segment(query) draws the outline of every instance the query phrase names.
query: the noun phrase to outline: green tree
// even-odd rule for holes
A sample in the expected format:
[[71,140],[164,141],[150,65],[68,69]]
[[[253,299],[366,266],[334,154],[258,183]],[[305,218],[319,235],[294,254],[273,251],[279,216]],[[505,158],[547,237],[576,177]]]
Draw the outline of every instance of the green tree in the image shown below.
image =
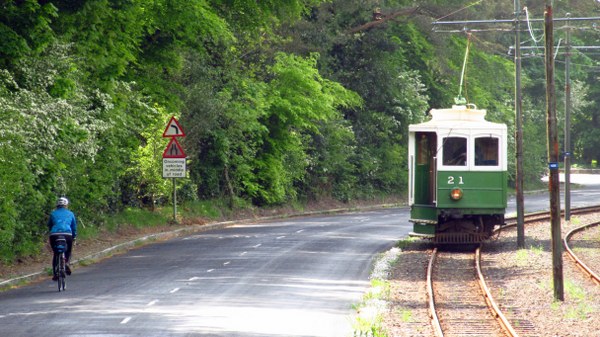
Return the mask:
[[51,27],[52,20],[57,17],[57,8],[51,3],[44,4],[34,0],[16,1],[7,0],[2,2],[0,13],[0,35],[3,37],[0,40],[0,67],[6,68],[12,66],[14,62],[28,55],[39,55],[47,45],[54,41],[54,33]]
[[[572,141],[575,160],[588,165],[594,160],[598,161],[600,157],[600,143],[598,129],[600,125],[600,114],[593,108],[600,100],[600,93],[595,86],[588,86],[578,81],[574,81],[572,87],[573,98],[572,101],[573,105],[572,114]],[[590,77],[597,79],[597,74],[590,74]]]
[[266,96],[267,104],[267,111],[261,122],[268,128],[268,132],[254,165],[259,168],[255,179],[261,187],[257,194],[251,196],[260,204],[278,203],[296,198],[295,183],[304,180],[307,163],[307,156],[304,135],[308,132],[317,132],[319,121],[330,121],[338,116],[340,108],[349,108],[359,105],[360,99],[356,94],[343,88],[340,84],[322,78],[316,67],[318,55],[313,55],[308,58],[302,58],[292,55],[278,54],[274,66],[270,69],[274,79],[269,82]]
[[191,111],[187,120],[193,125],[196,119],[203,127],[191,130],[191,137],[186,143],[199,158],[195,163],[203,163],[206,171],[198,177],[200,193],[211,193],[215,195],[236,195],[248,197],[258,204],[271,204],[295,199],[297,192],[293,185],[303,179],[308,161],[306,135],[310,132],[317,134],[319,130],[318,123],[339,117],[338,107],[358,105],[358,97],[335,83],[322,78],[316,68],[316,56],[306,59],[291,55],[279,54],[274,65],[269,69],[273,79],[267,83],[240,78],[235,82],[229,82],[224,90],[212,94],[201,88],[193,93],[204,92],[202,110]]

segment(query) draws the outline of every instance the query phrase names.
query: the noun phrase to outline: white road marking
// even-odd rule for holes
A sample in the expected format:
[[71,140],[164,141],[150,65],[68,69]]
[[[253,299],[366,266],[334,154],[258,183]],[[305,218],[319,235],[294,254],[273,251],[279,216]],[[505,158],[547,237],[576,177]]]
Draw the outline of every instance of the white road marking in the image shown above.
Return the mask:
[[226,261],[228,262],[223,263],[223,265],[227,265],[231,263],[231,261]]
[[127,317],[123,319],[120,323],[121,324],[126,324],[133,318],[131,317]]
[[194,281],[200,279],[199,277],[193,277],[189,279],[187,280],[189,281]]
[[254,246],[253,247],[253,248],[257,248],[261,246],[263,244],[258,244]]
[[305,230],[303,229],[296,231],[296,233],[301,233]]
[[242,256],[243,256],[247,254],[246,250],[245,252],[243,252],[239,255]]
[[171,293],[172,294],[180,290],[180,288],[175,288],[169,292]]
[[277,239],[282,239],[286,237],[287,236],[281,236],[277,237]]
[[158,300],[154,300],[150,302],[146,305],[148,306],[152,306],[158,302],[160,301]]
[[214,269],[210,269],[206,271],[209,273],[213,271],[214,271]]

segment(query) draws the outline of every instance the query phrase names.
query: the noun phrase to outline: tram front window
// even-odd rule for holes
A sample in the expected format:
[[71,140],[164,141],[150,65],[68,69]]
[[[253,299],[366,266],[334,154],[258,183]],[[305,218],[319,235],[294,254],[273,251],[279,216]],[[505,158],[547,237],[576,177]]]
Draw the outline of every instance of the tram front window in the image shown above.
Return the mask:
[[497,166],[498,164],[499,142],[498,138],[488,137],[475,138],[475,166]]
[[466,166],[467,160],[467,139],[459,137],[446,137],[443,141],[443,165],[450,166]]

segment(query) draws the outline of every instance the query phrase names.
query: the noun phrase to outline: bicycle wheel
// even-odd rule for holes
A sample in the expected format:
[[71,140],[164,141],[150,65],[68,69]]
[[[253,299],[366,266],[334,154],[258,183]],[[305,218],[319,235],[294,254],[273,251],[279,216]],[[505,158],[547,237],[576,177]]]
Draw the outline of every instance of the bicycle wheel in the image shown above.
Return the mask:
[[58,283],[58,290],[60,293],[61,289],[63,292],[66,288],[66,280],[65,263],[65,259],[64,252],[60,254],[59,259]]
[[[59,256],[58,254],[54,254],[53,259],[53,276],[58,276],[59,272]],[[54,278],[53,279],[54,281]]]

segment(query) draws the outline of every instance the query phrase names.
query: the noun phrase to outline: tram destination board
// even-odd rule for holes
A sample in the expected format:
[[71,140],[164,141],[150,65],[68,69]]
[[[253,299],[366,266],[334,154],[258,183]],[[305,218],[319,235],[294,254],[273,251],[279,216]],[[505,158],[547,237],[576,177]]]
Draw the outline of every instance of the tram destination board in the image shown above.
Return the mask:
[[163,178],[186,178],[186,158],[163,158]]

